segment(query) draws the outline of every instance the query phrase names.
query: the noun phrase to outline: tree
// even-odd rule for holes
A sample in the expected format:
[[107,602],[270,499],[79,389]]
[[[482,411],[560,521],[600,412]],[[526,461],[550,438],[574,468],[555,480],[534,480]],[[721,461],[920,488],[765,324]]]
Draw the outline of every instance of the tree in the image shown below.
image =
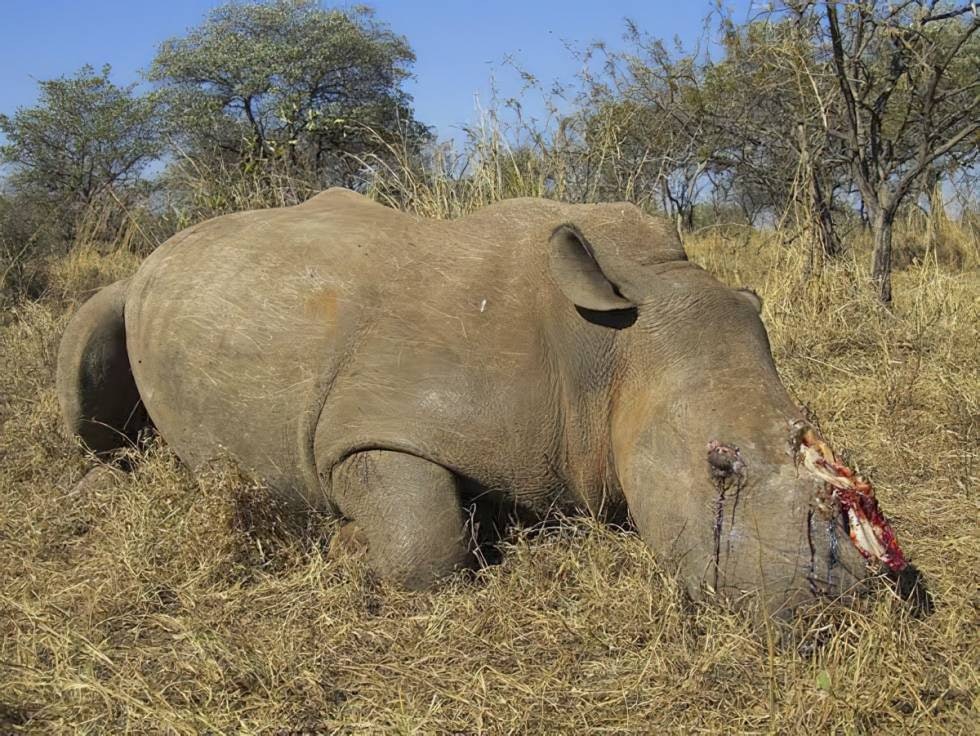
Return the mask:
[[607,56],[601,77],[588,78],[586,141],[603,165],[598,174],[606,189],[657,198],[682,233],[693,229],[696,208],[709,190],[720,203],[735,202],[751,222],[764,211],[779,219],[791,209],[801,226],[813,232],[820,251],[830,257],[841,250],[832,217],[835,194],[840,186],[840,167],[829,162],[830,141],[825,128],[827,98],[833,94],[833,78],[822,72],[814,57],[809,28],[798,20],[779,19],[775,22],[758,21],[739,26],[725,20],[722,57],[718,61],[699,51],[669,50],[663,42],[627,25],[628,50]]
[[763,210],[778,218],[790,213],[813,237],[822,255],[831,257],[841,249],[834,214],[854,202],[873,231],[872,273],[881,301],[891,300],[891,243],[893,223],[901,207],[924,191],[937,192],[938,177],[975,166],[980,125],[980,33],[976,5],[954,0],[841,1],[782,0],[744,25],[723,17],[722,58],[691,51],[668,52],[662,42],[628,27],[631,52],[611,55],[600,80],[588,80],[591,96],[583,106],[594,140],[602,140],[599,174],[612,188],[624,181],[640,193],[659,192],[664,209],[676,217],[680,229],[689,228],[706,179],[715,194],[735,200],[750,219]]
[[[584,169],[589,191],[588,200],[628,199],[647,206],[658,206],[671,216],[680,235],[693,230],[695,206],[707,183],[715,142],[706,126],[700,93],[701,75],[696,56],[671,52],[662,41],[644,34],[633,24],[628,22],[626,38],[630,46],[623,52],[611,52],[601,44],[593,46],[583,58],[582,91],[577,99],[579,112],[565,119],[564,138],[581,142],[580,168]],[[596,54],[602,61],[600,72],[587,71]]]
[[402,88],[415,57],[406,40],[375,20],[371,11],[362,7],[343,10],[322,10],[315,0],[276,0],[269,2],[232,3],[219,7],[185,37],[163,42],[147,76],[160,85],[168,104],[170,127],[175,140],[197,160],[212,156],[243,165],[285,165],[292,176],[307,176],[315,189],[336,183],[352,185],[358,158],[379,153],[384,141],[401,135],[420,142],[427,138],[427,129],[414,120],[410,97]]
[[715,156],[722,182],[744,210],[767,210],[778,219],[790,214],[802,229],[809,230],[820,254],[825,257],[835,257],[842,249],[832,216],[835,206],[835,196],[842,183],[843,172],[835,155],[835,142],[825,130],[834,92],[833,79],[821,62],[812,43],[814,20],[801,14],[784,17],[766,16],[740,27],[726,20],[722,59],[705,65],[703,91],[706,114],[720,144]]
[[841,111],[830,131],[845,147],[850,170],[873,230],[872,273],[881,302],[891,302],[891,248],[893,223],[902,203],[918,187],[921,177],[940,162],[975,156],[980,120],[980,80],[975,73],[980,64],[980,47],[976,33],[980,25],[975,4],[954,6],[935,0],[909,0],[887,5],[866,0],[841,4],[826,2],[824,41],[840,91]]
[[73,76],[41,81],[38,103],[32,107],[18,109],[12,117],[0,114],[0,130],[8,141],[0,149],[0,159],[13,167],[6,181],[14,194],[47,211],[64,226],[64,236],[70,239],[78,217],[93,200],[108,189],[123,191],[137,182],[147,165],[159,155],[158,108],[153,96],[136,96],[133,86],[119,87],[110,81],[110,68],[107,64],[98,73],[90,66],[84,66]]

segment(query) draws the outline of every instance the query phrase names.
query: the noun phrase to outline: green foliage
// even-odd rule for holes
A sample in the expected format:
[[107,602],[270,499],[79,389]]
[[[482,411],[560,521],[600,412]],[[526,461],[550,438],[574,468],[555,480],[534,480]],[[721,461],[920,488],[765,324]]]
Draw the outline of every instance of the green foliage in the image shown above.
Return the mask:
[[147,165],[160,154],[157,105],[153,96],[136,96],[133,86],[118,87],[109,79],[110,68],[107,64],[99,72],[86,65],[72,76],[42,81],[36,106],[18,109],[13,116],[0,115],[0,130],[8,141],[0,149],[0,160],[12,167],[6,183],[14,192],[63,224],[69,237],[82,210],[109,189],[123,190],[134,185]]
[[406,39],[374,19],[372,11],[358,6],[347,10],[323,10],[315,0],[277,0],[270,2],[231,3],[215,9],[202,24],[183,37],[163,42],[147,76],[158,84],[168,105],[169,129],[181,152],[192,159],[205,177],[214,169],[237,165],[247,176],[275,171],[303,181],[311,192],[333,184],[354,184],[359,158],[379,151],[377,141],[400,135],[420,143],[427,138],[427,130],[412,118],[411,99],[402,88],[415,57]]
[[7,142],[0,149],[0,162],[7,165],[0,203],[0,299],[39,296],[46,288],[46,258],[64,252],[77,242],[115,246],[120,243],[142,247],[158,241],[142,225],[134,225],[133,210],[143,210],[150,187],[141,177],[147,166],[161,154],[158,105],[153,95],[139,96],[133,86],[119,87],[112,82],[108,65],[98,71],[86,65],[73,75],[39,82],[39,98],[35,106],[18,109],[12,116],[0,115],[0,130]]

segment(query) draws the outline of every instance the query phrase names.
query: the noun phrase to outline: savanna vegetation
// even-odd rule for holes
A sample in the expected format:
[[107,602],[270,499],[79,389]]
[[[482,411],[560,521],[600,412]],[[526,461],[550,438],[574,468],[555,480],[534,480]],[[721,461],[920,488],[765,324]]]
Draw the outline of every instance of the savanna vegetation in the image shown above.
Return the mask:
[[[579,75],[555,86],[522,69],[524,97],[494,100],[458,144],[441,143],[416,115],[404,86],[414,59],[411,43],[367,9],[327,10],[308,0],[281,0],[221,6],[183,37],[162,42],[141,86],[118,86],[110,69],[89,67],[40,84],[37,105],[0,115],[4,168],[0,220],[0,733],[715,733],[973,733],[980,716],[978,468],[980,277],[980,210],[975,183],[980,117],[980,21],[972,4],[929,0],[778,3],[745,24],[714,12],[703,45],[682,49],[629,24],[621,51],[598,44],[577,50]],[[782,379],[839,448],[872,480],[905,548],[928,582],[936,610],[918,617],[886,587],[847,612],[821,605],[800,614],[787,632],[761,627],[721,604],[686,601],[669,567],[630,533],[576,518],[513,531],[502,543],[503,560],[427,593],[405,593],[373,578],[357,561],[326,559],[333,520],[290,516],[264,488],[224,462],[195,479],[156,436],[111,459],[86,456],[61,432],[53,381],[58,339],[72,311],[98,288],[135,271],[142,257],[179,229],[209,217],[243,209],[294,204],[336,183],[426,217],[454,217],[508,196],[540,196],[580,202],[628,199],[673,219],[691,258],[733,285],[757,289]]]

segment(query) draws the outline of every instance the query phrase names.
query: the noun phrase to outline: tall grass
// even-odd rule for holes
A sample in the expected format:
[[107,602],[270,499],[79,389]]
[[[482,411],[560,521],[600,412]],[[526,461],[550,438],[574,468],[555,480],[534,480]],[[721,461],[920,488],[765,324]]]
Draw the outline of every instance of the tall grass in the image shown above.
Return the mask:
[[[690,257],[733,285],[757,288],[779,369],[790,390],[815,412],[828,436],[872,479],[905,547],[925,575],[938,605],[931,616],[917,620],[885,591],[851,612],[818,609],[798,621],[795,644],[778,646],[741,616],[718,605],[693,605],[683,599],[678,583],[636,537],[584,520],[566,520],[555,529],[518,531],[506,544],[503,564],[452,579],[431,593],[405,593],[375,580],[357,561],[327,561],[323,555],[332,529],[330,520],[282,520],[266,491],[224,464],[194,480],[159,438],[129,452],[133,472],[82,477],[96,463],[60,434],[53,380],[57,341],[74,305],[95,287],[131,273],[139,259],[128,250],[85,246],[51,262],[46,296],[13,305],[0,330],[0,732],[69,733],[693,733],[970,733],[980,717],[977,478],[979,275],[975,267],[976,235],[949,221],[928,226],[939,236],[896,275],[894,306],[881,309],[870,286],[864,237],[850,237],[846,255],[813,271],[803,248],[784,233],[714,226],[686,238]],[[430,217],[455,217],[503,196],[556,194],[555,167],[492,135],[460,159],[437,151],[425,167],[394,149],[385,165],[375,160],[370,192],[384,202]],[[256,201],[251,182],[243,181],[214,207],[220,210]],[[911,246],[927,231],[913,220],[903,232]],[[963,259],[939,257],[959,242]]]

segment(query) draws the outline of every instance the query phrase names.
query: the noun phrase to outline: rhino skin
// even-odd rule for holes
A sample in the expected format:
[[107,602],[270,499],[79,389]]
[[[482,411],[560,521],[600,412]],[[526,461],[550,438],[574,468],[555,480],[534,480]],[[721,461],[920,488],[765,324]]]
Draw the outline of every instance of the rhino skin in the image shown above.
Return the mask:
[[[133,277],[102,289],[71,320],[60,347],[57,386],[67,428],[97,452],[124,445],[148,420],[192,470],[224,453],[295,503],[336,514],[355,523],[376,572],[408,587],[421,588],[469,562],[463,508],[477,498],[515,505],[531,516],[562,508],[617,518],[627,508],[637,530],[661,560],[675,564],[692,596],[713,590],[728,599],[758,593],[767,611],[782,612],[816,595],[836,595],[852,589],[867,573],[836,524],[813,523],[814,482],[798,475],[789,446],[790,426],[801,415],[778,378],[755,296],[725,286],[688,260],[672,226],[628,204],[568,205],[540,199],[510,199],[455,220],[435,221],[400,213],[347,190],[331,189],[298,206],[225,215],[176,234],[147,258]],[[723,495],[706,458],[711,441],[738,449],[743,482]]]

